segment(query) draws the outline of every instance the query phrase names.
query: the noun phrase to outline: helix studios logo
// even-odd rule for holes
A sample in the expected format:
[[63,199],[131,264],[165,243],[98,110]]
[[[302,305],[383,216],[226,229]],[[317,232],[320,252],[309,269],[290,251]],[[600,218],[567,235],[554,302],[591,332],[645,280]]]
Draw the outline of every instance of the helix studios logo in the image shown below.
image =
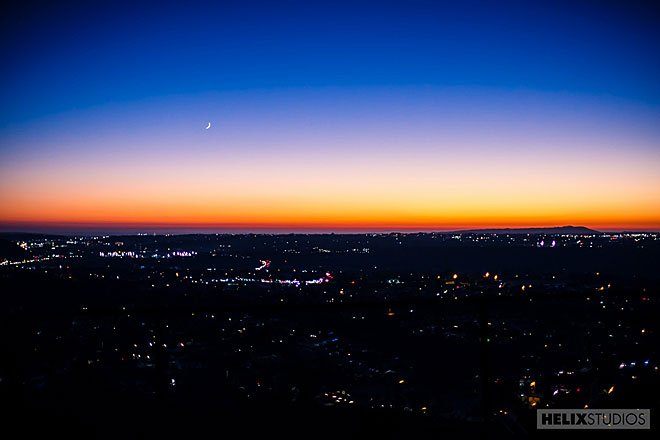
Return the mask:
[[537,429],[650,429],[650,409],[645,409],[537,409]]

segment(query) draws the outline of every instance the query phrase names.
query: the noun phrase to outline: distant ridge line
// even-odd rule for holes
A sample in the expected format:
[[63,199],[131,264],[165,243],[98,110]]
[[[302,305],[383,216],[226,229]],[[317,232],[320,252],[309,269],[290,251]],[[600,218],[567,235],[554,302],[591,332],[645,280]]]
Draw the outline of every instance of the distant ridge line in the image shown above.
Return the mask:
[[455,231],[448,231],[447,233],[467,234],[471,233],[492,234],[560,234],[595,235],[602,234],[602,232],[582,226],[569,226],[527,228],[502,228],[480,229],[459,230]]

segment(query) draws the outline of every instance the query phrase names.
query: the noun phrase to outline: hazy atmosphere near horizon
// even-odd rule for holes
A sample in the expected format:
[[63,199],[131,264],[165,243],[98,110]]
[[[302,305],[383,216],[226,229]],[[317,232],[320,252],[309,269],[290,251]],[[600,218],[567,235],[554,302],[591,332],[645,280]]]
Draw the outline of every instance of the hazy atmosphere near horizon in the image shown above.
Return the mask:
[[138,2],[130,5],[112,2],[19,2],[3,7],[0,29],[0,76],[0,230],[54,232],[105,231],[344,231],[433,230],[580,225],[599,230],[659,231],[660,223],[660,15],[654,2],[234,2]]

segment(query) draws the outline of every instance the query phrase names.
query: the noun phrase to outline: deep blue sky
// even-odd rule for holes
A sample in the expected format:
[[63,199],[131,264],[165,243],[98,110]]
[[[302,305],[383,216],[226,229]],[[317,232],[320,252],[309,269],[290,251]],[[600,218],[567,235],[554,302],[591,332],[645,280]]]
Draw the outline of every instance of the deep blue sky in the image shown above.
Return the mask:
[[660,103],[660,16],[658,8],[635,2],[413,2],[222,2],[218,5],[190,2],[133,3],[93,2],[19,2],[2,13],[1,55],[0,124],[5,125],[35,117],[114,102],[127,102],[147,97],[228,90],[333,86],[395,86],[406,85],[475,86],[556,91],[592,95],[606,95],[656,106]]
[[36,230],[47,224],[101,224],[289,228],[423,229],[581,224],[599,229],[660,229],[660,7],[647,2],[568,1],[338,2],[133,2],[91,1],[18,2],[0,12],[0,225]]

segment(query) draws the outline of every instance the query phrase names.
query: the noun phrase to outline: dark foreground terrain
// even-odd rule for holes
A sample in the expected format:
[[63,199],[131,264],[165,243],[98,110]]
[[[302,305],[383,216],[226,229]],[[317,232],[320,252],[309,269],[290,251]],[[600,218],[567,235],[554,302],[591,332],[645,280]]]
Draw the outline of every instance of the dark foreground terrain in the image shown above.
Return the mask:
[[649,408],[658,413],[660,397],[659,278],[660,242],[655,234],[460,234],[276,235],[211,235],[70,237],[20,234],[5,235],[0,250],[1,333],[0,394],[8,427],[18,428],[24,437],[50,437],[62,431],[71,438],[186,438],[235,436],[236,428],[246,436],[269,436],[370,438],[511,437],[544,434],[535,429],[537,408]]

